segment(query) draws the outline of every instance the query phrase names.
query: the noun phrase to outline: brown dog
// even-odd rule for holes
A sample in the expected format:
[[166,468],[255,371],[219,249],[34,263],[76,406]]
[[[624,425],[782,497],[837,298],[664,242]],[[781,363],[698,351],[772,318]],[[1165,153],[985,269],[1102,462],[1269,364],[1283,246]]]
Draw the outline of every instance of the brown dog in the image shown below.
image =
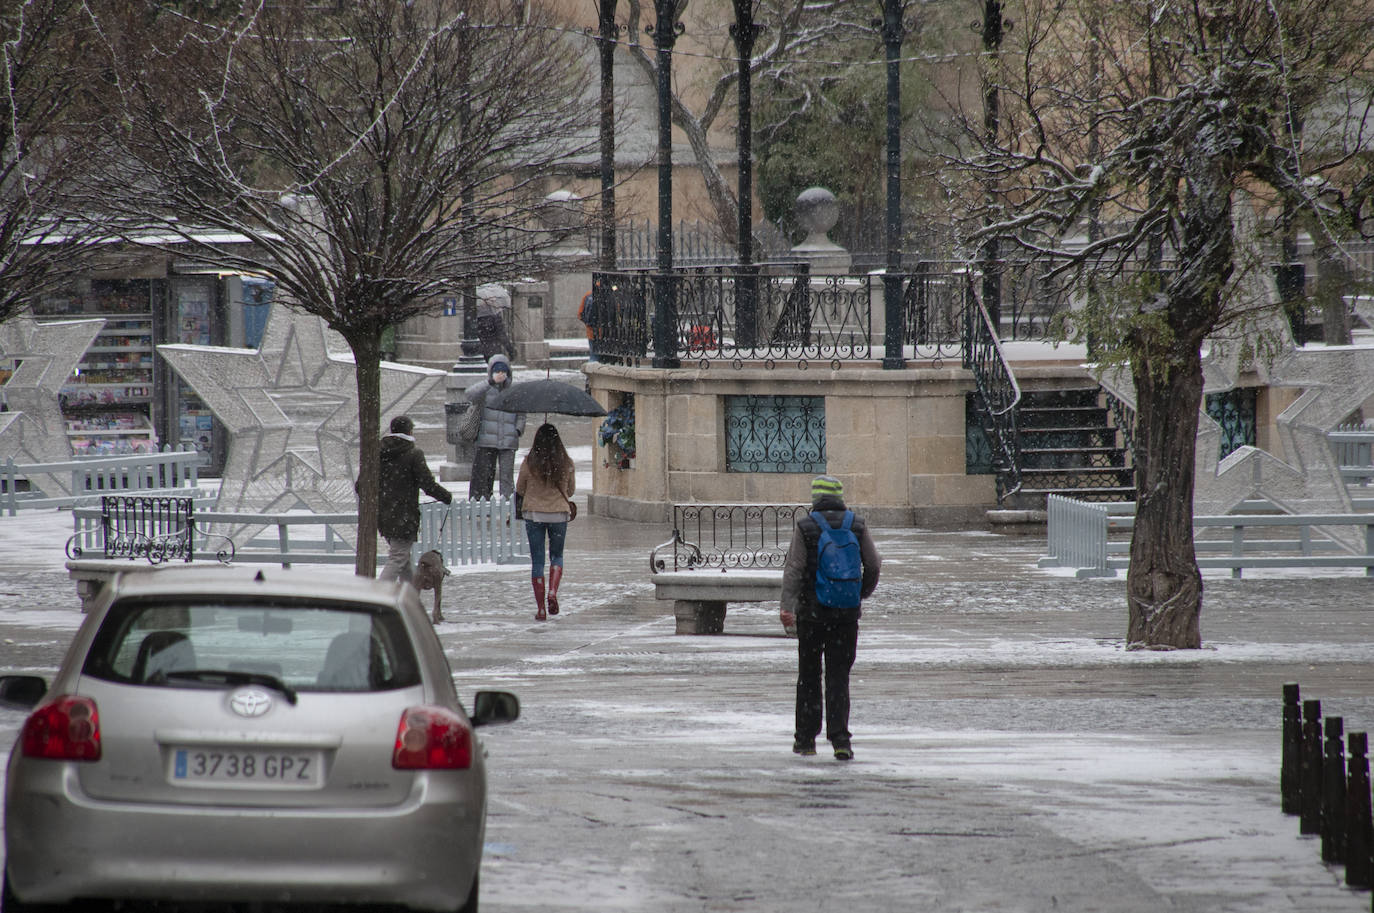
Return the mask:
[[436,550],[431,550],[424,553],[419,557],[413,580],[415,588],[421,592],[431,588],[434,592],[433,623],[444,621],[440,608],[443,579],[452,573],[445,566],[442,554]]

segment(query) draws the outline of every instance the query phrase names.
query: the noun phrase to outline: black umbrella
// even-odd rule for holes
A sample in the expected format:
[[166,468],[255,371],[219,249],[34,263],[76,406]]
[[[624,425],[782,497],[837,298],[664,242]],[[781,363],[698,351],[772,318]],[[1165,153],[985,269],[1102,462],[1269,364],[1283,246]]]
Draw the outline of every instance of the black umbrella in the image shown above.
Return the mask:
[[592,397],[581,388],[550,379],[517,382],[502,393],[498,400],[492,403],[493,408],[508,412],[533,413],[543,412],[577,416],[603,416],[607,411]]

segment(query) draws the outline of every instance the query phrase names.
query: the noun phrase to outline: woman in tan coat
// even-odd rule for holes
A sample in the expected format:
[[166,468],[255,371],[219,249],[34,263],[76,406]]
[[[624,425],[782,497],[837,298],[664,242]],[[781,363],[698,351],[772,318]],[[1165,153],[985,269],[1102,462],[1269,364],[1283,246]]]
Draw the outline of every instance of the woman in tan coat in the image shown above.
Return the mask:
[[[532,446],[521,465],[516,483],[516,491],[525,524],[532,562],[531,575],[536,604],[536,620],[545,620],[548,614],[559,614],[557,593],[563,574],[563,553],[567,527],[571,514],[570,499],[575,490],[575,468],[554,425],[545,422],[537,429]],[[546,592],[544,572],[546,538],[547,540],[549,572]]]

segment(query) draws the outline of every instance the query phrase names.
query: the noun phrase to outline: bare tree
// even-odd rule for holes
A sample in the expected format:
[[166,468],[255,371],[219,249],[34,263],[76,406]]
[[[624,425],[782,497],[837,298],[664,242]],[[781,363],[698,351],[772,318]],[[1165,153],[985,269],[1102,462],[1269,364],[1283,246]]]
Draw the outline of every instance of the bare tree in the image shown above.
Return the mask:
[[4,77],[0,100],[0,256],[0,323],[25,309],[46,292],[57,289],[84,268],[102,228],[88,214],[74,211],[67,195],[75,180],[95,160],[101,133],[92,130],[87,49],[94,37],[81,20],[79,0],[3,0],[0,4],[0,76]]
[[[112,4],[96,21],[108,43],[104,62],[113,74],[112,109],[121,153],[96,189],[106,205],[145,226],[156,226],[207,263],[270,276],[292,306],[321,317],[347,341],[355,356],[360,428],[358,574],[374,574],[380,341],[384,328],[435,308],[439,296],[456,294],[477,279],[498,279],[528,265],[528,254],[548,239],[531,225],[542,204],[537,182],[561,156],[578,151],[568,137],[594,137],[577,90],[587,79],[557,31],[519,0],[359,0],[327,8],[307,0],[244,0],[240,7],[172,3]],[[220,246],[197,232],[207,227],[234,232],[252,245]],[[204,7],[214,14],[195,18],[188,11]]]
[[[1078,316],[1078,330],[1095,338],[1101,358],[1127,364],[1137,392],[1136,460],[1137,511],[1128,577],[1128,642],[1132,647],[1198,648],[1202,589],[1192,534],[1195,437],[1203,387],[1201,351],[1205,339],[1222,327],[1249,319],[1254,304],[1236,293],[1244,263],[1235,227],[1241,199],[1272,221],[1285,194],[1315,229],[1334,239],[1369,224],[1371,112],[1374,104],[1374,43],[1368,39],[1371,4],[1346,0],[1206,0],[1194,3],[1078,0],[1029,0],[1013,13],[1018,25],[1004,46],[998,75],[1002,122],[996,136],[988,135],[980,111],[963,119],[962,154],[950,156],[951,173],[969,180],[953,190],[968,201],[970,240],[993,238],[1057,265],[1058,274],[1116,286]],[[1291,112],[1302,112],[1301,146]],[[990,185],[1001,189],[990,201],[979,196]]]

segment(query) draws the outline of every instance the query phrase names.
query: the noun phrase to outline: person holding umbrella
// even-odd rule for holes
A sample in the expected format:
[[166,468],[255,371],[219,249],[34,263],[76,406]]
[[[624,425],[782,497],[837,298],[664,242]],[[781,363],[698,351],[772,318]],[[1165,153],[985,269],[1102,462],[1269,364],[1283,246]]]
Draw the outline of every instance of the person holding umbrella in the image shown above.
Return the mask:
[[[563,555],[568,522],[575,514],[570,499],[575,490],[575,467],[562,442],[556,427],[546,421],[537,430],[531,447],[521,465],[516,483],[516,495],[520,513],[524,520],[531,558],[531,577],[536,606],[535,620],[545,620],[549,614],[556,615],[560,612],[557,593],[563,574]],[[544,574],[546,541],[548,552],[548,572],[547,591]]]
[[[534,443],[522,464],[516,486],[518,515],[525,519],[532,560],[532,581],[537,605],[536,620],[559,613],[557,593],[563,573],[563,549],[568,521],[577,515],[570,498],[575,488],[574,465],[565,448],[556,427],[546,421],[536,432]],[[607,411],[584,389],[549,378],[515,384],[501,395],[501,408],[510,412],[531,413],[553,413],[576,416],[602,416]],[[547,592],[543,575],[545,541],[549,549],[549,572]]]

